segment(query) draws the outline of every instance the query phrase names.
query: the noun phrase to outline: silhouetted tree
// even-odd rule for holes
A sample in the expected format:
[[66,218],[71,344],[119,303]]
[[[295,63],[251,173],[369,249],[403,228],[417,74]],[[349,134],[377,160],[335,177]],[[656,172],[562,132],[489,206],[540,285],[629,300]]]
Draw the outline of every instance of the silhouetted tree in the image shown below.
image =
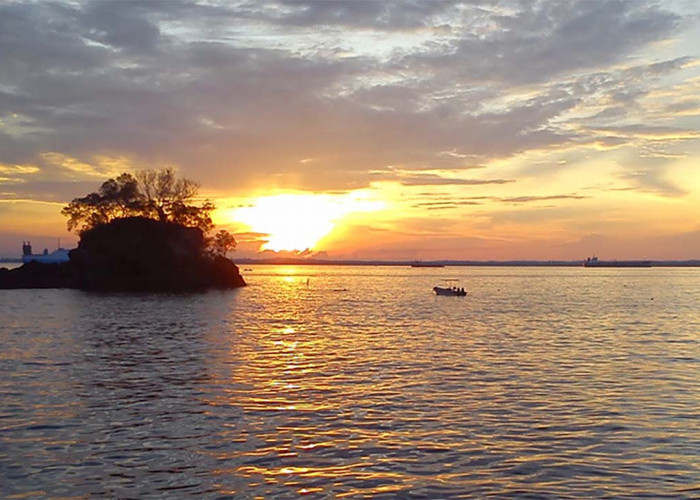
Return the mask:
[[237,243],[233,235],[231,235],[227,230],[219,230],[214,236],[210,242],[210,246],[211,252],[215,255],[219,255],[225,258],[229,251],[235,250]]
[[76,230],[81,233],[98,225],[107,223],[117,218],[133,216],[143,216],[164,222],[171,222],[189,227],[198,227],[205,233],[209,232],[213,226],[210,214],[215,207],[208,199],[198,205],[195,201],[199,188],[197,183],[189,179],[177,177],[171,168],[160,170],[146,170],[137,172],[135,176],[125,172],[115,179],[110,179],[103,183],[98,192],[89,194],[82,198],[75,198],[60,212],[68,218],[67,225],[69,231]]
[[76,229],[80,233],[97,225],[106,223],[116,218],[143,214],[144,199],[139,191],[137,181],[131,174],[124,173],[115,179],[110,179],[102,184],[98,192],[91,193],[81,198],[75,198],[65,207],[61,210],[61,214],[68,217],[67,225],[69,231]]
[[[199,185],[190,179],[177,178],[171,167],[161,170],[144,170],[136,173],[139,190],[145,198],[144,206],[147,216],[164,222],[168,221],[186,225],[192,225],[192,221],[203,223],[200,216],[207,215],[214,207],[198,207],[191,204],[199,191]],[[203,209],[206,214],[201,213]]]

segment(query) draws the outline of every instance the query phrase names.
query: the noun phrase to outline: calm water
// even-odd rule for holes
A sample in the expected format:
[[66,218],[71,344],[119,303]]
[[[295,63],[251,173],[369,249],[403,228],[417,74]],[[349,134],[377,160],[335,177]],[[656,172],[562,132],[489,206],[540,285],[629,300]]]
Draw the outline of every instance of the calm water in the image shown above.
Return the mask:
[[[334,267],[256,267],[245,273],[249,288],[201,295],[100,295],[64,290],[0,291],[0,498],[96,497],[297,498],[407,498],[494,497],[559,498],[605,497],[700,498],[700,269],[466,268],[431,269]],[[471,293],[465,298],[432,296],[430,288],[445,277],[454,278]]]

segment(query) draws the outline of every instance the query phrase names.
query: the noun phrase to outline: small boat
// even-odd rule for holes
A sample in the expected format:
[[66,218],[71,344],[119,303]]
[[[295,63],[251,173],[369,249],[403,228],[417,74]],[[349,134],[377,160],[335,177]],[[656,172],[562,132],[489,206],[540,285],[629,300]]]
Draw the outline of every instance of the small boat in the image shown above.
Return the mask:
[[464,289],[450,284],[459,280],[454,279],[445,279],[443,285],[434,286],[433,290],[437,296],[458,296],[462,297],[467,295],[467,293]]
[[452,287],[454,288],[447,288],[436,286],[432,288],[436,295],[441,296],[466,296],[467,292],[462,288]]

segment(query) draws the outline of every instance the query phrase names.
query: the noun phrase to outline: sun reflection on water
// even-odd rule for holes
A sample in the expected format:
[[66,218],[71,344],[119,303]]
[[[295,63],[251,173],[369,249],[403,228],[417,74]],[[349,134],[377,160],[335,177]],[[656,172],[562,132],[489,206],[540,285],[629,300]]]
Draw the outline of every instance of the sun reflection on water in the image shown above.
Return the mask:
[[2,446],[0,469],[12,467],[9,495],[7,481],[0,481],[0,496],[122,497],[230,495],[243,498],[336,497],[444,498],[453,497],[618,497],[691,498],[697,496],[700,472],[697,461],[700,341],[700,272],[668,269],[588,272],[584,269],[450,269],[471,287],[469,301],[444,300],[429,293],[437,275],[405,269],[301,267],[258,267],[251,276],[247,289],[190,296],[105,296],[58,290],[5,292],[1,330],[6,377],[0,378]]
[[[219,403],[239,408],[245,425],[237,425],[231,439],[241,442],[237,452],[219,455],[222,477],[235,477],[271,497],[284,491],[333,497],[387,496],[400,497],[408,492],[433,498],[446,497],[457,491],[499,491],[505,494],[521,491],[526,481],[546,481],[548,492],[555,496],[567,493],[566,478],[576,474],[588,477],[613,466],[616,449],[630,449],[633,425],[623,388],[617,389],[625,373],[647,383],[655,365],[635,364],[618,332],[622,319],[598,311],[595,319],[576,305],[581,297],[594,301],[585,291],[587,284],[578,282],[577,300],[569,304],[540,296],[549,283],[536,280],[519,282],[523,287],[481,303],[478,295],[460,306],[417,295],[422,291],[403,282],[377,282],[372,276],[349,287],[339,278],[306,268],[281,268],[255,274],[266,283],[264,289],[250,285],[263,309],[256,322],[238,326],[240,310],[232,314],[230,331],[246,332],[228,337],[230,374],[221,384],[233,387]],[[643,386],[627,381],[623,384],[645,400]],[[526,314],[537,300],[529,286],[541,290],[536,314]],[[604,495],[605,489],[588,483],[586,493]],[[578,331],[593,320],[597,326],[593,331]],[[507,290],[503,283],[493,282],[494,290]],[[664,438],[648,429],[649,437]]]

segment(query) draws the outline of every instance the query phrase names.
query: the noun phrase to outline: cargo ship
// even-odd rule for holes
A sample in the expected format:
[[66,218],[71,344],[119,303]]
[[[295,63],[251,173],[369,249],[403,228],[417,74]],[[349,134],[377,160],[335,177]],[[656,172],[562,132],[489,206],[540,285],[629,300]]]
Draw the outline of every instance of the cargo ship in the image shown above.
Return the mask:
[[599,260],[596,256],[586,258],[581,264],[585,267],[618,267],[622,268],[633,267],[643,267],[641,268],[651,267],[651,261],[647,260],[611,260],[609,261]]
[[420,268],[441,268],[446,266],[444,264],[432,262],[415,261],[409,265],[411,265],[411,267]]

